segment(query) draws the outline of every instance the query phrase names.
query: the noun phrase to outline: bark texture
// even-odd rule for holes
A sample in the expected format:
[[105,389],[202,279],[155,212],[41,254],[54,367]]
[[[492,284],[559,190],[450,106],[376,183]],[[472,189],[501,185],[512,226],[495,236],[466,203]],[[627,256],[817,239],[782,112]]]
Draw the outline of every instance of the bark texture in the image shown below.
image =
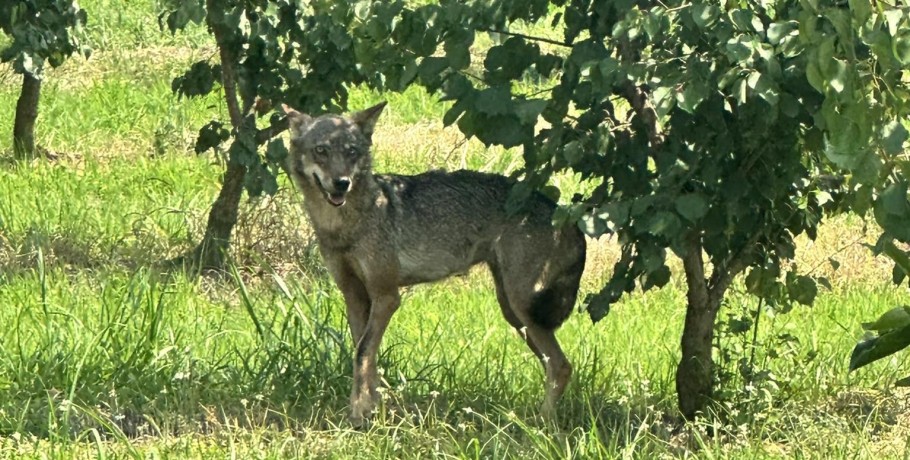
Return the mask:
[[24,73],[21,91],[17,102],[13,133],[14,156],[19,159],[30,159],[37,156],[34,131],[38,112],[38,106],[40,97],[41,81],[28,73]]

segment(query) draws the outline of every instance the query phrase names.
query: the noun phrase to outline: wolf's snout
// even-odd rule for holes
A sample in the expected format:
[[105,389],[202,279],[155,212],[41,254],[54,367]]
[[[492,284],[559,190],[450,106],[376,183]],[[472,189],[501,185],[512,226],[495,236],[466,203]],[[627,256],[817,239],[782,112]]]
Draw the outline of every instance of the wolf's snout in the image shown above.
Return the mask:
[[351,184],[350,178],[346,177],[341,177],[333,180],[333,186],[336,192],[345,192],[349,191]]

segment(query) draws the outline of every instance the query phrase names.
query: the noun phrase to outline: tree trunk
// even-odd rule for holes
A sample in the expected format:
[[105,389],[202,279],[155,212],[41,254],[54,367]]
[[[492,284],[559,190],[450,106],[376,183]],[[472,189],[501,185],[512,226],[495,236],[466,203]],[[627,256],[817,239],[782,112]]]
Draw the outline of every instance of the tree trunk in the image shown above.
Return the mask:
[[36,156],[34,129],[37,116],[41,85],[41,81],[26,71],[23,75],[23,82],[20,95],[17,101],[13,135],[14,156],[19,159],[30,159]]
[[687,310],[681,344],[682,356],[677,368],[676,377],[676,384],[680,410],[687,419],[692,419],[706,408],[712,397],[713,389],[713,368],[712,345],[714,334],[714,325],[722,296],[718,296],[710,289],[705,276],[701,245],[697,235],[691,238],[687,253],[682,256],[687,285]]
[[[202,240],[192,253],[192,262],[196,268],[203,269],[207,268],[218,269],[223,267],[226,252],[229,248],[232,231],[237,221],[240,200],[243,192],[246,167],[229,157],[223,179],[222,187],[210,211],[205,233]],[[244,115],[252,105],[252,100],[245,100],[243,109],[239,104],[237,95],[235,66],[236,57],[226,40],[223,25],[212,22],[211,17],[224,13],[217,10],[218,5],[211,0],[207,0],[207,20],[216,40],[222,72],[222,83],[226,103],[236,142],[243,129]],[[255,124],[251,129],[255,133]],[[252,119],[249,123],[255,123]]]
[[690,294],[687,298],[687,310],[681,343],[682,357],[678,365],[676,375],[676,384],[680,410],[687,419],[692,419],[706,408],[712,398],[714,373],[712,351],[712,345],[714,337],[714,326],[719,307],[719,302],[715,302],[707,296],[694,296]]
[[242,196],[244,179],[246,171],[245,166],[229,161],[224,175],[222,187],[210,210],[205,233],[202,240],[194,251],[193,258],[197,268],[221,268],[224,264],[224,257],[230,245],[230,241],[233,228],[237,221],[239,204]]
[[746,268],[752,249],[759,237],[759,232],[753,235],[743,249],[725,262],[714,266],[710,279],[706,279],[702,254],[701,236],[697,231],[689,236],[686,254],[681,254],[687,285],[687,310],[681,342],[682,356],[677,368],[676,383],[680,411],[688,419],[692,419],[704,411],[712,400],[714,378],[713,347],[715,321],[726,292],[733,279]]

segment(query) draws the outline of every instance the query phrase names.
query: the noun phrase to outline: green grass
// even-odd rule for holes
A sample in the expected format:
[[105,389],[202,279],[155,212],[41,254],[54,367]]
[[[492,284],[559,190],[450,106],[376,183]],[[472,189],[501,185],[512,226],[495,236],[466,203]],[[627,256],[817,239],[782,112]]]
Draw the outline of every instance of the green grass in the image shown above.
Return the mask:
[[[218,191],[220,159],[192,154],[195,132],[210,119],[226,117],[218,95],[183,101],[170,94],[170,80],[194,60],[211,56],[210,40],[200,27],[171,36],[148,27],[158,4],[146,0],[122,9],[116,1],[83,1],[92,21],[86,36],[98,53],[88,60],[73,60],[47,75],[38,125],[39,144],[60,156],[57,161],[9,162],[10,138],[0,137],[0,338],[0,458],[510,458],[671,458],[904,458],[910,434],[906,395],[891,384],[910,370],[903,355],[848,375],[845,365],[863,321],[909,299],[906,290],[886,284],[888,272],[857,243],[842,250],[846,235],[858,232],[862,223],[848,218],[830,223],[814,246],[797,258],[807,268],[830,255],[841,260],[841,270],[831,275],[836,290],[823,292],[813,307],[798,307],[788,314],[762,314],[753,366],[770,373],[749,387],[738,374],[739,358],[751,356],[752,335],[720,334],[718,361],[723,374],[724,417],[683,425],[675,410],[675,369],[684,314],[684,290],[680,278],[661,291],[626,296],[601,323],[593,324],[579,311],[558,333],[576,370],[557,425],[542,423],[535,415],[543,393],[541,368],[500,315],[488,275],[482,269],[445,283],[409,288],[384,342],[380,363],[388,386],[377,421],[365,432],[352,431],[346,421],[352,347],[343,314],[343,301],[321,265],[296,195],[283,177],[277,196],[245,202],[235,234],[232,273],[199,277],[162,272],[159,262],[187,251],[200,238],[208,208]],[[512,171],[520,164],[518,152],[486,148],[438,125],[447,107],[420,89],[384,95],[352,87],[350,104],[357,109],[387,98],[391,102],[376,135],[377,170],[412,173],[438,167]],[[592,243],[582,295],[595,290],[608,275],[616,252],[613,242]],[[8,69],[0,69],[0,133],[11,133],[18,80]],[[755,302],[736,284],[721,315],[723,321],[754,311]],[[570,177],[555,178],[565,193],[581,186]]]

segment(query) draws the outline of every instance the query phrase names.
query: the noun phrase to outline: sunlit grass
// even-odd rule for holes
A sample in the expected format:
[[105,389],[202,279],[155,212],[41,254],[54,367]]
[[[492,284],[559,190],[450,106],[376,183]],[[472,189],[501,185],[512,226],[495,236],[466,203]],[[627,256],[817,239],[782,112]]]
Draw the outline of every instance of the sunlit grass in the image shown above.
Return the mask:
[[[684,283],[676,277],[665,290],[627,295],[602,322],[593,325],[583,311],[576,312],[558,334],[576,370],[554,427],[535,418],[543,394],[541,366],[501,316],[488,275],[483,268],[447,282],[408,289],[384,343],[380,362],[387,387],[378,419],[366,433],[351,431],[346,421],[352,346],[343,315],[343,300],[322,268],[296,194],[282,176],[278,195],[244,202],[232,256],[234,273],[201,276],[163,273],[158,263],[188,250],[200,237],[208,209],[217,192],[221,165],[217,156],[192,154],[196,131],[209,120],[226,118],[220,94],[188,100],[171,95],[170,82],[188,63],[211,55],[211,42],[201,27],[172,36],[150,28],[158,3],[146,0],[123,9],[105,0],[81,2],[91,15],[87,38],[98,52],[88,60],[75,59],[47,76],[38,124],[38,143],[59,157],[56,161],[0,162],[0,344],[0,458],[213,458],[422,458],[797,457],[902,458],[910,435],[906,395],[891,385],[910,368],[902,355],[848,375],[846,361],[864,320],[908,300],[906,289],[888,285],[890,266],[869,256],[862,222],[849,217],[826,224],[815,242],[802,241],[796,262],[801,268],[830,277],[835,291],[822,291],[814,307],[798,307],[788,314],[761,313],[754,366],[772,373],[771,384],[749,386],[738,373],[739,359],[748,355],[754,336],[722,334],[719,346],[733,357],[717,361],[732,377],[720,386],[729,412],[723,417],[684,426],[675,410],[675,370],[684,315]],[[420,88],[389,95],[352,87],[351,109],[390,100],[374,139],[377,171],[415,173],[435,168],[466,168],[505,173],[521,167],[520,151],[487,148],[439,122],[448,107]],[[598,290],[616,259],[616,242],[607,238],[590,242],[582,295]],[[6,69],[0,70],[0,133],[11,133],[18,79]],[[752,314],[756,302],[735,284],[720,320]],[[583,186],[574,177],[556,177],[565,197]],[[0,156],[8,158],[10,138],[0,137]],[[828,257],[841,263],[836,272]]]

